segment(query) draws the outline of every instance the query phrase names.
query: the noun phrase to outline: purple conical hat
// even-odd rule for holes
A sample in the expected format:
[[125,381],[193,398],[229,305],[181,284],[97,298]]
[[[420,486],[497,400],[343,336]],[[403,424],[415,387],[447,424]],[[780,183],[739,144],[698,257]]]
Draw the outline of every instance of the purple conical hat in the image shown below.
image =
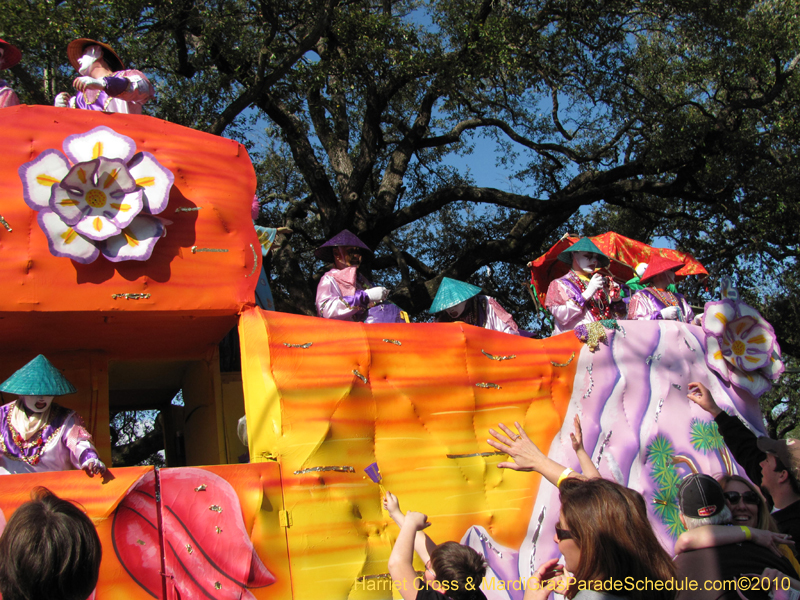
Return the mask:
[[359,247],[371,253],[371,249],[365,244],[353,233],[345,229],[326,242],[315,251],[315,257],[326,262],[333,262],[333,258],[332,247]]

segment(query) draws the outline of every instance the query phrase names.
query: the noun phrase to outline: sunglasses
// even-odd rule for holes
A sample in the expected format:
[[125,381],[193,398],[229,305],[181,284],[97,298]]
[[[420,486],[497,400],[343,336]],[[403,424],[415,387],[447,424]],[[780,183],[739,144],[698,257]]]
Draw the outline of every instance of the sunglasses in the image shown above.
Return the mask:
[[757,494],[751,490],[743,493],[737,492],[725,492],[724,495],[725,499],[732,505],[737,505],[743,499],[745,504],[758,506],[760,504],[760,500]]
[[572,533],[568,530],[560,528],[556,524],[555,529],[556,538],[557,538],[559,542],[568,539],[573,539]]

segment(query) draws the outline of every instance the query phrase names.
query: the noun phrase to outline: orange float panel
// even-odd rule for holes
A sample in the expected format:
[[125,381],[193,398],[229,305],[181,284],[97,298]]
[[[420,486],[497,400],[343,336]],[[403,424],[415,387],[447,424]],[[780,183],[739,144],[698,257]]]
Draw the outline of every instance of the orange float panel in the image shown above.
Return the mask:
[[367,325],[249,309],[243,313],[239,328],[242,351],[242,365],[251,461],[275,460],[281,465],[285,506],[292,523],[287,532],[295,599],[389,598],[385,585],[389,553],[398,530],[381,505],[381,487],[368,478],[363,470],[377,461],[384,488],[396,493],[404,510],[424,511],[433,523],[428,531],[434,541],[460,540],[471,527],[482,527],[498,543],[515,550],[522,544],[540,478],[495,468],[505,458],[487,444],[488,428],[518,422],[545,452],[564,422],[582,343],[572,334],[537,341],[456,323]]
[[[236,315],[244,304],[253,300],[260,264],[260,250],[250,213],[256,178],[248,155],[242,144],[149,117],[25,105],[0,110],[4,161],[0,161],[0,249],[5,257],[0,266],[4,294],[0,294],[0,318],[16,347],[28,348],[33,337],[44,337],[33,344],[37,352],[48,350],[46,338],[60,334],[69,341],[51,344],[55,350],[65,347],[108,350],[112,356],[152,355],[147,349],[176,354],[202,353],[236,324]],[[114,141],[127,140],[129,155],[143,153],[155,172],[170,173],[175,182],[146,220],[165,236],[153,235],[152,255],[145,260],[109,260],[109,240],[83,242],[101,249],[98,258],[85,262],[51,253],[51,244],[72,241],[84,221],[72,226],[72,220],[85,190],[77,189],[78,201],[64,195],[62,220],[75,230],[47,234],[41,216],[53,213],[47,199],[52,181],[53,194],[62,193],[70,178],[86,180],[77,167],[86,158],[112,156]],[[113,173],[130,168],[130,176],[150,206],[156,204],[154,178],[133,168],[136,158]],[[129,224],[120,234],[133,250],[142,244]],[[117,189],[110,177],[103,181],[100,167],[97,187],[110,192]],[[86,192],[84,206],[96,201],[97,192]],[[118,214],[141,209],[123,204]],[[106,127],[96,140],[85,134]],[[25,165],[30,165],[30,182],[25,184]],[[93,144],[85,149],[77,143],[86,138]],[[94,219],[91,225],[100,231],[102,219]],[[39,207],[31,204],[37,193]],[[135,191],[123,198],[139,197]]]

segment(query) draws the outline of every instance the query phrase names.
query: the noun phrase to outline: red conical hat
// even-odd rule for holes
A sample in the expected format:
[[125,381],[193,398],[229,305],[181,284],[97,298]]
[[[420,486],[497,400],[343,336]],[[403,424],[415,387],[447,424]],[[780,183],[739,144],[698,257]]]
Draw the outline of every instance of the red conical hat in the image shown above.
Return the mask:
[[647,268],[639,281],[644,282],[661,273],[671,270],[676,270],[684,266],[683,262],[666,258],[659,255],[657,255],[650,260]]
[[21,51],[11,44],[0,39],[0,46],[4,51],[3,57],[0,61],[0,69],[8,69],[18,64],[21,58]]

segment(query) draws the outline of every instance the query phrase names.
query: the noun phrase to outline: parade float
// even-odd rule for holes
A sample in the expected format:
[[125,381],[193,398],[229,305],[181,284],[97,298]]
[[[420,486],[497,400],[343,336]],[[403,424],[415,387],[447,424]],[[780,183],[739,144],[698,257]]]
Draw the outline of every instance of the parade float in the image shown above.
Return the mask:
[[[488,428],[519,421],[533,441],[559,463],[578,468],[569,439],[574,414],[582,419],[584,444],[603,475],[643,492],[656,533],[669,549],[680,530],[675,495],[680,478],[694,469],[711,474],[738,471],[708,416],[686,398],[690,380],[707,384],[720,406],[764,434],[757,399],[781,373],[780,351],[771,327],[726,284],[718,301],[707,306],[702,326],[666,321],[620,321],[596,331],[589,344],[570,332],[539,341],[462,324],[362,324],[265,311],[253,305],[261,254],[250,212],[256,176],[241,144],[143,116],[21,106],[0,111],[5,150],[0,170],[0,246],[5,254],[0,312],[6,342],[0,377],[4,379],[39,353],[46,354],[79,390],[62,403],[82,414],[103,461],[110,466],[109,411],[124,408],[161,407],[169,414],[169,401],[180,388],[186,405],[167,421],[167,467],[110,468],[101,478],[78,471],[6,475],[0,496],[0,508],[6,520],[38,484],[83,505],[96,524],[105,550],[95,598],[238,598],[323,600],[396,598],[386,564],[398,530],[380,504],[383,489],[396,493],[403,509],[426,512],[434,541],[459,540],[480,550],[488,560],[487,598],[522,598],[520,579],[558,552],[552,533],[558,517],[557,489],[536,475],[495,468],[506,458],[487,443]],[[238,323],[242,358],[241,376],[220,373],[217,344]],[[244,450],[235,434],[237,419],[247,413],[250,464],[233,464]],[[635,266],[621,253],[615,257],[623,280]]]

